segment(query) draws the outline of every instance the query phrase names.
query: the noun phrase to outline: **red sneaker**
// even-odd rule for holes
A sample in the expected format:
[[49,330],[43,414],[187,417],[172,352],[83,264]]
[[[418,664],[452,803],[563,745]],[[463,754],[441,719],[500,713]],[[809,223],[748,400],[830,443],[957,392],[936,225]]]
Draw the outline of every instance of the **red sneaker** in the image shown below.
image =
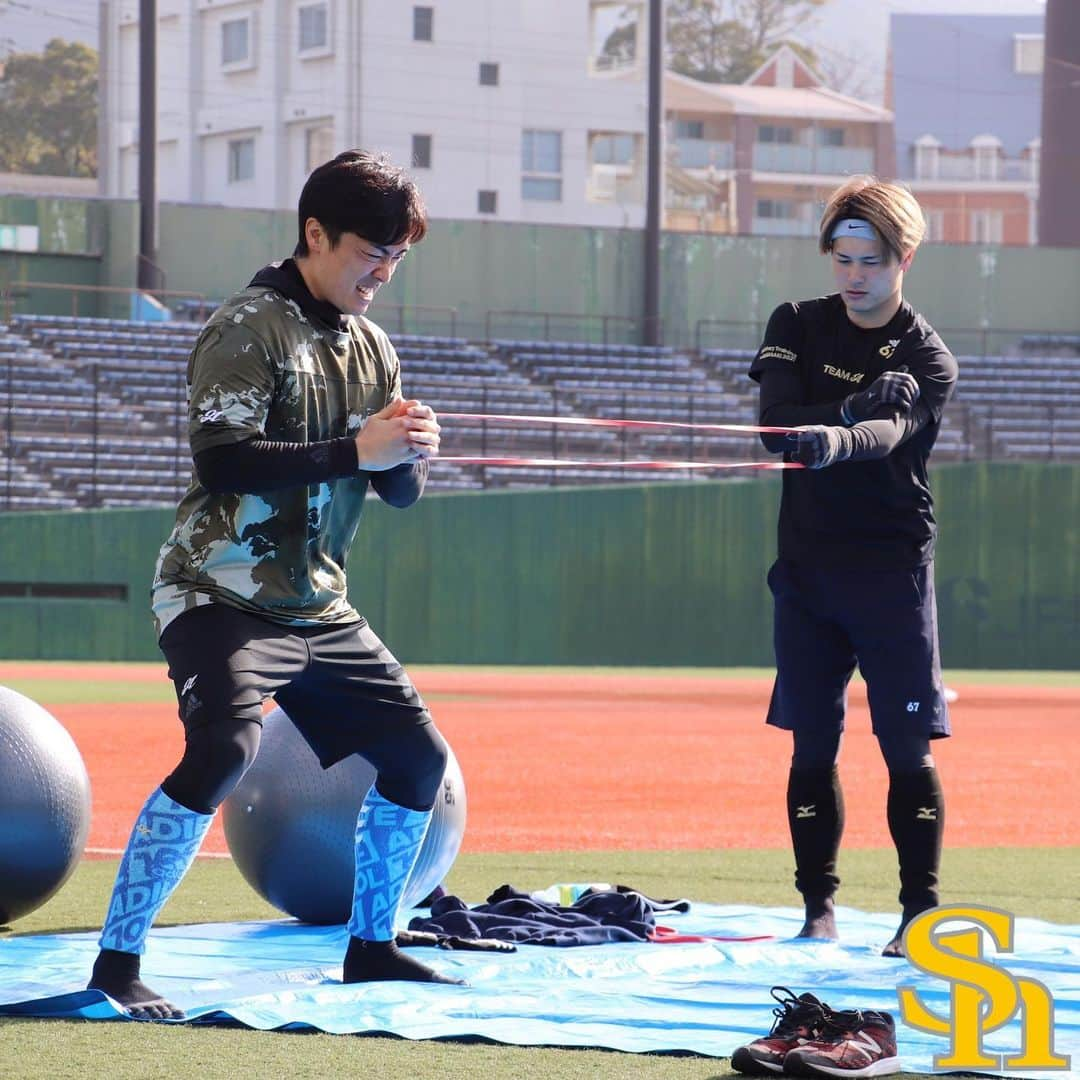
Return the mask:
[[835,1011],[829,1017],[819,1038],[791,1050],[784,1059],[783,1072],[798,1076],[869,1077],[888,1075],[899,1072],[901,1067],[897,1049],[894,1017],[887,1012],[872,1010]]
[[790,1051],[815,1039],[820,1035],[831,1012],[827,1006],[812,994],[806,993],[796,996],[785,987],[772,987],[771,994],[781,1007],[772,1010],[776,1019],[769,1034],[735,1050],[731,1059],[732,1068],[744,1074],[755,1075],[779,1074],[784,1071],[784,1062]]

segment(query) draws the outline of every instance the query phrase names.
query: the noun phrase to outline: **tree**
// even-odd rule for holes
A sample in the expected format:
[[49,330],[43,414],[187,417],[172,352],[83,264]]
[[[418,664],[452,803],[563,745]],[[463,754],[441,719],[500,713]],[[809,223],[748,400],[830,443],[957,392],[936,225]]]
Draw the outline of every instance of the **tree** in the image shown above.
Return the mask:
[[666,24],[667,67],[671,70],[707,82],[741,83],[753,73],[779,45],[788,44],[812,65],[815,59],[812,50],[789,38],[828,0],[668,0]]
[[18,53],[9,55],[0,78],[0,171],[87,177],[96,175],[97,117],[97,52],[84,44],[53,38],[41,53]]

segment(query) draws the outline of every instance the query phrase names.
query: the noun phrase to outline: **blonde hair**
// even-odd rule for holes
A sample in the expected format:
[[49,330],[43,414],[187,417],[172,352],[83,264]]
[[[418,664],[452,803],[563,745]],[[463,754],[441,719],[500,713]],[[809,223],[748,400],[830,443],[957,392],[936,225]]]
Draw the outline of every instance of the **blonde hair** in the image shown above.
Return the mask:
[[898,261],[917,248],[923,239],[926,231],[926,221],[919,203],[906,187],[883,181],[869,175],[854,176],[831,194],[823,215],[819,235],[819,248],[822,253],[829,253],[833,247],[832,233],[837,223],[846,218],[857,218],[869,222],[881,238],[888,253]]

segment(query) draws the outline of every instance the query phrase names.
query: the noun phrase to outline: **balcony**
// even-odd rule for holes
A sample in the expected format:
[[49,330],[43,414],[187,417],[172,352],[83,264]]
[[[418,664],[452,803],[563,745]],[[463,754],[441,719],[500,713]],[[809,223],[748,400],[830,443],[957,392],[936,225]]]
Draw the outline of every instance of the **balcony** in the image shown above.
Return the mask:
[[622,204],[644,203],[644,178],[642,173],[634,170],[632,166],[624,166],[598,163],[593,165],[587,178],[586,196],[588,200],[596,202],[612,202]]
[[734,147],[732,142],[687,138],[673,139],[675,151],[675,164],[684,169],[715,168],[725,170],[733,168],[734,162]]
[[917,178],[970,182],[1025,182],[1036,183],[1038,179],[1037,161],[1030,158],[998,158],[994,160],[980,159],[968,154],[956,155],[942,153],[937,156],[936,167],[932,157],[918,159],[919,168]]
[[815,147],[796,144],[770,143],[755,143],[753,153],[753,166],[755,171],[768,172],[786,172],[821,175],[842,175],[872,172],[874,167],[874,152],[871,148],[853,147]]
[[795,218],[782,218],[760,217],[754,216],[752,220],[751,230],[754,235],[793,236],[815,236],[818,228],[814,222]]

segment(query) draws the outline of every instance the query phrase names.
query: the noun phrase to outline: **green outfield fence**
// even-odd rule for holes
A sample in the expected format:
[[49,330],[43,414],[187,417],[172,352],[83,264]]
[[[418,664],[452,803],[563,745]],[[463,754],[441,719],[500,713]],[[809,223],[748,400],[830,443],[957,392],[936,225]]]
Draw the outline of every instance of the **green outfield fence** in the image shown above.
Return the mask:
[[[770,665],[770,603],[764,579],[774,551],[778,480],[760,480],[486,492],[429,496],[405,512],[370,501],[349,564],[352,599],[403,661],[412,663],[711,666]],[[953,668],[1075,669],[1080,635],[1080,465],[983,463],[941,466],[932,473],[941,524],[937,580],[944,663]],[[7,658],[129,660],[158,659],[149,610],[149,587],[158,548],[172,525],[171,510],[140,509],[0,514],[0,655]]]

